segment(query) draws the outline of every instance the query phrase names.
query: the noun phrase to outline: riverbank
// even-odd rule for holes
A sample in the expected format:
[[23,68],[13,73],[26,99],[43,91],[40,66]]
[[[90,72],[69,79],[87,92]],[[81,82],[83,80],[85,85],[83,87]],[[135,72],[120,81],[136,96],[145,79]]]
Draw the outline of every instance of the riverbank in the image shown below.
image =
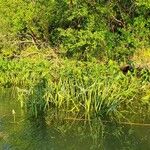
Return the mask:
[[145,118],[149,117],[150,105],[150,95],[149,91],[150,85],[149,80],[149,76],[146,71],[139,77],[136,76],[136,70],[133,72],[128,71],[126,75],[120,70],[120,66],[114,61],[110,60],[106,62],[99,62],[95,60],[89,62],[85,62],[74,60],[62,59],[58,58],[46,59],[43,55],[37,54],[31,57],[17,58],[12,60],[4,59],[0,59],[0,71],[1,75],[0,80],[0,86],[4,88],[13,88],[17,93],[19,102],[22,108],[27,112],[32,115],[37,116],[41,114],[49,112],[56,115],[60,114],[63,118],[67,117],[89,119],[99,117],[102,119],[117,120],[125,120],[125,121],[136,118]]

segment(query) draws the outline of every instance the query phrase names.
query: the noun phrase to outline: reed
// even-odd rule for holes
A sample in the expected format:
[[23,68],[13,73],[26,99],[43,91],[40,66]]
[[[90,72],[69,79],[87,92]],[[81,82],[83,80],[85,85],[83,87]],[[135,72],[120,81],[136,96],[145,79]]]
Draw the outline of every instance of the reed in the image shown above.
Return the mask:
[[1,72],[0,82],[1,86],[8,87],[17,87],[18,97],[22,107],[28,111],[33,115],[37,116],[40,114],[46,113],[48,111],[54,112],[56,116],[60,115],[63,117],[76,117],[80,118],[89,119],[97,117],[104,119],[128,120],[130,118],[127,116],[132,116],[137,115],[142,112],[144,116],[145,113],[149,114],[150,108],[149,93],[147,89],[150,85],[148,81],[142,78],[138,78],[131,73],[125,75],[120,71],[119,67],[115,62],[111,61],[107,63],[89,62],[83,62],[71,60],[64,60],[59,62],[40,59],[37,61],[30,61],[27,59],[22,59],[18,61],[14,61],[0,60],[0,64]]

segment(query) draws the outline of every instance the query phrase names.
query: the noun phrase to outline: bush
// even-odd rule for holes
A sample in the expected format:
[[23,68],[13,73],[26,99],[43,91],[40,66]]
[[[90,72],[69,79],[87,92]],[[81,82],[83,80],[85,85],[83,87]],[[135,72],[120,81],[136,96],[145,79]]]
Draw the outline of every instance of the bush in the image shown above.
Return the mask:
[[140,0],[136,1],[126,0],[122,2],[116,0],[112,1],[92,1],[78,0],[74,1],[46,0],[48,1],[40,0],[34,1],[22,0],[16,1],[12,0],[8,1],[1,0],[1,8],[0,12],[1,22],[0,27],[1,43],[0,47],[8,50],[7,45],[14,45],[17,47],[12,47],[11,50],[15,48],[21,50],[25,47],[29,45],[35,45],[35,47],[39,49],[46,46],[57,47],[64,56],[77,58],[78,59],[87,60],[92,57],[96,57],[99,59],[105,57],[118,60],[122,60],[128,57],[133,54],[136,49],[142,47],[149,47],[150,25],[149,13],[150,11],[149,2],[144,2]]

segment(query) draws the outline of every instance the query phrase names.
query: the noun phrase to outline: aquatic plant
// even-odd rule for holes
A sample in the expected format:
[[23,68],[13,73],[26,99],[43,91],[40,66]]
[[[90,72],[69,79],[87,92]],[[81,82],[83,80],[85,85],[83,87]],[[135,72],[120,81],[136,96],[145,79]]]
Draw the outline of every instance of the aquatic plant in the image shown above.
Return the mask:
[[[148,100],[145,108],[145,98],[148,94],[146,87],[149,87],[149,81],[142,78],[138,78],[134,74],[134,72],[129,72],[125,75],[121,72],[119,67],[117,63],[110,61],[106,63],[92,62],[83,62],[71,60],[65,60],[57,62],[53,60],[51,61],[40,59],[29,61],[26,59],[20,59],[19,61],[15,60],[11,62],[7,60],[0,60],[0,64],[1,72],[0,85],[6,87],[17,87],[18,94],[18,98],[20,102],[22,107],[27,110],[30,110],[31,114],[36,116],[40,114],[46,113],[48,111],[54,112],[57,117],[59,113],[63,117],[77,117],[87,119],[98,117],[102,119],[128,119],[128,114],[138,114],[138,112],[144,112],[149,110],[149,102]],[[144,75],[148,76],[146,73]]]

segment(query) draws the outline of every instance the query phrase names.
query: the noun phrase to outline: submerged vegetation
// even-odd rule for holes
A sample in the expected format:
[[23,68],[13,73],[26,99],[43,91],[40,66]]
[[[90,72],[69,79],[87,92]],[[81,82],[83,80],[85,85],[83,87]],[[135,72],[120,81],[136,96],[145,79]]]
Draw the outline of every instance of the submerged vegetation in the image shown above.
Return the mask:
[[149,90],[150,86],[150,62],[149,58],[150,54],[150,18],[149,20],[150,7],[149,2],[144,2],[139,0],[135,1],[125,1],[123,2],[115,0],[111,1],[90,1],[78,0],[74,1],[58,0],[50,0],[46,1],[42,0],[33,1],[23,0],[16,1],[12,0],[8,1],[0,0],[2,4],[0,11],[0,16],[2,20],[0,24],[0,86],[4,88],[13,88],[17,93],[19,102],[24,110],[33,116],[43,115],[48,112],[56,117],[72,118],[89,119],[99,117],[104,120],[128,120],[138,118],[146,119],[150,117],[150,94]]

